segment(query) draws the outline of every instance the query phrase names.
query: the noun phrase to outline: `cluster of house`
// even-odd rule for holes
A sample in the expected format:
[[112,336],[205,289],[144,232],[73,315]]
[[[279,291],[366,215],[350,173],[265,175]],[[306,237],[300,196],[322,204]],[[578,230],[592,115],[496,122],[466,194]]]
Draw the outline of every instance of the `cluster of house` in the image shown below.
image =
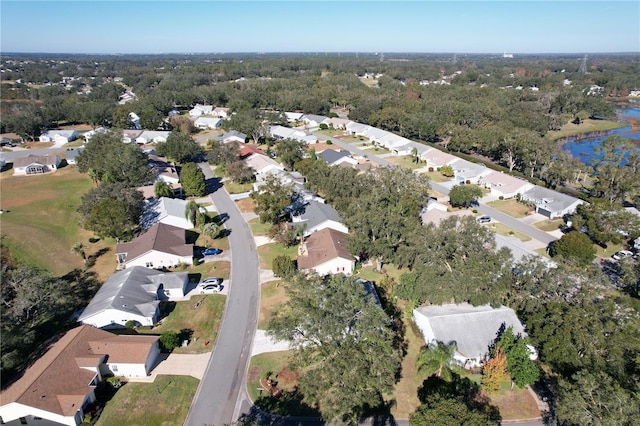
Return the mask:
[[216,129],[221,127],[223,120],[228,119],[230,116],[229,108],[223,107],[216,107],[212,105],[197,104],[189,111],[189,115],[194,121],[194,126],[200,129]]

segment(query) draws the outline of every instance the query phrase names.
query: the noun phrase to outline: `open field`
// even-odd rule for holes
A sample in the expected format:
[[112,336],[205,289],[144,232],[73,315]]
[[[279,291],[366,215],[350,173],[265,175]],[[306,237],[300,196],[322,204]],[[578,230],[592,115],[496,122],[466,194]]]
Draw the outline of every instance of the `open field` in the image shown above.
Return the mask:
[[549,137],[554,141],[563,137],[581,134],[583,133],[609,130],[627,126],[627,124],[609,120],[603,120],[585,119],[580,125],[568,123],[562,126],[561,130],[548,132]]
[[103,240],[91,244],[88,239],[94,235],[82,229],[79,225],[79,216],[77,209],[81,202],[81,196],[91,188],[92,184],[87,176],[79,173],[75,167],[68,166],[50,174],[35,176],[13,176],[11,170],[0,174],[0,184],[2,188],[0,195],[1,208],[10,212],[2,215],[2,235],[6,237],[4,241],[19,262],[31,264],[45,269],[56,275],[63,275],[74,269],[84,267],[83,262],[79,256],[71,252],[71,247],[77,242],[83,242],[87,247],[86,252],[89,257],[96,256],[94,265],[90,269],[98,274],[100,279],[104,279],[115,271],[116,259],[113,250],[116,241]]
[[119,426],[123,425],[158,426],[167,426],[183,423],[197,388],[199,381],[191,376],[158,376],[153,383],[128,383],[121,387],[114,396],[106,405],[96,424],[98,426]]
[[273,315],[288,299],[285,293],[284,284],[280,281],[272,281],[261,285],[261,296],[258,325],[257,329],[266,330],[269,321]]
[[260,261],[260,268],[265,269],[271,269],[274,258],[280,255],[286,255],[292,258],[292,259],[296,259],[297,255],[297,246],[289,247],[290,248],[285,247],[281,244],[277,243],[270,243],[257,248]]
[[226,296],[218,294],[196,296],[187,301],[169,302],[165,303],[165,312],[169,310],[168,316],[163,319],[159,325],[152,327],[140,327],[137,331],[141,334],[148,334],[159,335],[168,331],[180,333],[185,330],[184,334],[191,334],[189,346],[175,348],[173,352],[191,354],[209,352],[214,344],[221,321],[225,305]]
[[487,203],[487,205],[498,210],[515,218],[520,218],[524,217],[529,213],[529,209],[526,205],[521,203],[514,199],[508,199],[506,200],[498,200]]

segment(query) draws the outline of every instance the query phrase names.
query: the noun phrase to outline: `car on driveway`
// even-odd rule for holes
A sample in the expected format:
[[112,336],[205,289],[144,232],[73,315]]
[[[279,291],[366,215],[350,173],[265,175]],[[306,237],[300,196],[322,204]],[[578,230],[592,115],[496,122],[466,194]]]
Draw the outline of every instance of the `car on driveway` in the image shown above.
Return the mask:
[[217,255],[221,253],[222,251],[221,249],[215,248],[207,248],[201,253],[206,256],[213,255]]
[[633,255],[634,254],[630,251],[626,250],[621,250],[612,255],[612,258],[616,260],[620,260],[626,258],[632,257]]
[[200,294],[218,293],[222,291],[222,285],[218,284],[208,284],[204,286],[203,286],[198,289]]
[[203,286],[209,284],[214,284],[219,285],[221,284],[223,280],[222,278],[214,277],[207,277],[199,283],[199,286]]
[[481,216],[476,219],[478,223],[488,223],[492,220],[490,216],[484,215],[482,216]]

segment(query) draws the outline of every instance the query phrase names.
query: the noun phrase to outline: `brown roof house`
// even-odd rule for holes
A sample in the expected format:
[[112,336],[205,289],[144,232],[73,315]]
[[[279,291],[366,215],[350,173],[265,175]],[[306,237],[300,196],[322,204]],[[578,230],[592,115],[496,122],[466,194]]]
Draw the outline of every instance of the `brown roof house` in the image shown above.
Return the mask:
[[184,229],[162,223],[156,223],[145,232],[127,243],[116,244],[116,253],[119,269],[134,266],[143,266],[149,268],[157,268],[172,267],[180,264],[193,265],[193,244],[185,244],[186,237]]
[[40,156],[30,155],[26,157],[14,159],[13,165],[14,171],[14,175],[30,175],[41,174],[56,171],[62,159],[56,155],[46,155]]
[[325,275],[335,273],[342,273],[349,275],[353,272],[355,265],[355,259],[347,250],[347,239],[348,235],[330,228],[325,228],[312,234],[301,244],[297,261],[300,270],[313,271],[320,275]]
[[2,423],[29,424],[47,424],[54,423],[75,426],[81,424],[88,406],[95,401],[94,389],[105,376],[146,377],[154,365],[159,353],[158,336],[120,336],[89,326],[83,325],[67,332],[47,347],[42,356],[26,369],[23,375],[0,394],[0,417]]

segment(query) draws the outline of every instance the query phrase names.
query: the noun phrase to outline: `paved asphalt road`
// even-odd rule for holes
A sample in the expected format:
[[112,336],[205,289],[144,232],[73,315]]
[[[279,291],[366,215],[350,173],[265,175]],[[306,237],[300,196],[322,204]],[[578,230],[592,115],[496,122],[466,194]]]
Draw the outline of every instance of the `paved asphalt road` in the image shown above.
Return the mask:
[[251,346],[256,328],[259,303],[259,265],[255,243],[250,230],[237,207],[224,189],[213,176],[210,167],[205,163],[200,165],[204,172],[208,182],[215,190],[210,196],[216,207],[219,214],[228,214],[228,220],[224,223],[228,232],[232,259],[231,280],[225,311],[213,352],[184,424],[188,426],[214,425],[219,426],[232,423],[239,414],[250,412],[251,404],[245,394],[246,374],[251,351]]

